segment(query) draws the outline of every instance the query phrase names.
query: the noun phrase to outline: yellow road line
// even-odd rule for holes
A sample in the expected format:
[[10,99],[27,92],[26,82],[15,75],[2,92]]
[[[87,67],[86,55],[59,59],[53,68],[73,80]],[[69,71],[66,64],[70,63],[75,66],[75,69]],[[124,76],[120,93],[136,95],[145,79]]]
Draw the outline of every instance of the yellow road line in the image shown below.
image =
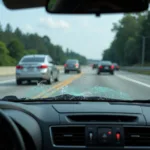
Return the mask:
[[62,85],[54,89],[48,93],[46,93],[40,98],[44,98],[48,97],[60,89],[66,85],[66,83],[63,83]]
[[56,88],[58,88],[56,87],[62,84],[62,83],[63,82],[59,83],[55,85],[52,87],[48,88],[48,90],[44,91],[33,97],[31,98],[38,98],[42,96],[44,94],[46,93],[44,92],[48,92],[48,91],[53,89]]
[[68,80],[61,85],[56,88],[49,93],[44,95],[42,98],[44,98],[48,97],[59,90],[63,87],[70,84],[71,83],[75,80],[79,78],[83,75],[83,73],[79,75],[74,77],[75,78],[71,78],[73,79]]
[[[54,86],[47,91],[40,95],[39,97],[42,98],[45,94],[49,93],[58,88],[63,86],[67,81],[66,80],[62,82],[60,83],[62,84],[59,84],[55,86]],[[72,79],[67,79],[70,80]]]
[[78,74],[80,75],[76,75],[72,77],[70,77],[70,78],[55,85],[49,88],[45,91],[44,91],[37,95],[31,98],[34,98],[32,99],[36,98],[40,98],[46,94],[54,90],[55,89],[60,88],[58,87],[63,87],[64,84],[70,82],[68,81],[72,81],[77,77],[83,74]]

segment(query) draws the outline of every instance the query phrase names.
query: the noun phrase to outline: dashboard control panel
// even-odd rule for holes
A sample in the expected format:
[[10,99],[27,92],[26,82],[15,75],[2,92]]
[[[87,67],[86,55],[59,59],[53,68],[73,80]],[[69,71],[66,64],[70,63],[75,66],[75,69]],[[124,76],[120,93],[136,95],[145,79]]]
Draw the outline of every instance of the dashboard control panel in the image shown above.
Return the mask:
[[63,146],[76,147],[110,147],[114,146],[115,147],[124,146],[124,140],[123,127],[121,126],[108,126],[94,125],[76,126],[70,125],[72,126],[67,125],[69,126],[56,126],[50,127],[50,133],[53,145],[53,146],[57,147]]
[[86,129],[86,145],[89,146],[109,146],[107,147],[112,146],[123,146],[124,141],[123,134],[123,128],[121,127],[112,127],[96,126],[87,126]]

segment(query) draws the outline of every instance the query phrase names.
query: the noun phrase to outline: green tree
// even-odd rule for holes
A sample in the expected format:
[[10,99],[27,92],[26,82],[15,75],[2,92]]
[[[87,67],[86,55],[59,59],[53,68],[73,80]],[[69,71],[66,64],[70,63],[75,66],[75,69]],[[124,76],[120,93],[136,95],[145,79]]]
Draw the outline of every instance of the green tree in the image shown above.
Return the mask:
[[15,32],[14,30],[14,34],[16,35],[16,38],[19,38],[21,40],[20,38],[22,38],[22,33],[20,29],[19,28],[16,28]]
[[122,19],[117,23],[114,23],[113,25],[112,32],[116,33],[115,34],[115,37],[107,51],[104,51],[103,55],[103,59],[109,59],[109,60],[117,62],[123,65],[131,65],[139,62],[140,58],[141,44],[141,32],[143,29],[143,23],[145,20],[145,14],[126,14],[128,15],[124,15]]
[[10,56],[14,58],[18,61],[20,60],[20,59],[24,54],[24,48],[23,44],[19,41],[15,39],[13,40],[8,44],[7,48],[9,49],[10,55]]
[[5,30],[5,32],[12,33],[12,28],[10,24],[7,24]]
[[[0,25],[0,41],[1,41],[7,45],[7,50],[8,48],[9,52],[7,55],[10,55],[10,61],[12,57],[18,62],[22,56],[30,54],[48,54],[56,61],[60,64],[64,64],[67,59],[74,58],[79,59],[84,65],[86,62],[86,58],[83,56],[68,49],[68,51],[66,52],[64,51],[62,46],[60,45],[55,45],[52,43],[50,38],[46,35],[42,36],[44,37],[38,35],[37,33],[33,34],[28,33],[24,34],[19,28],[16,28],[14,32],[10,24],[7,24],[5,28],[5,30],[4,31]],[[13,61],[12,64],[15,64]],[[1,51],[0,53],[1,55]]]
[[[141,37],[143,36],[147,37],[145,41],[145,60],[146,62],[150,62],[150,50],[149,52],[150,46],[150,12],[149,10],[148,14],[144,15],[146,16],[144,21],[143,22],[142,30],[140,34],[140,39],[139,41],[142,41],[142,38]],[[139,54],[141,54],[141,50],[140,48]],[[142,42],[140,42],[141,46],[142,48]]]
[[0,23],[0,33],[4,32],[3,31],[2,25]]
[[24,50],[24,55],[33,54],[37,54],[38,53],[37,50],[31,49],[27,49],[29,50]]
[[11,58],[9,55],[9,51],[6,46],[3,42],[0,42],[0,66],[4,66],[15,65],[16,63],[15,59]]

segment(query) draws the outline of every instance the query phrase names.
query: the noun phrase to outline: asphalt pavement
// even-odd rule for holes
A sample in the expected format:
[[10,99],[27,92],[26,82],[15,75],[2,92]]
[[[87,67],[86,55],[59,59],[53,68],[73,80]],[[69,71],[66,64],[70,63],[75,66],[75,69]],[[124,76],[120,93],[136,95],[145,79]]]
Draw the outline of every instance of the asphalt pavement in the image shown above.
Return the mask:
[[91,93],[96,94],[102,94],[102,96],[113,98],[116,96],[116,98],[121,99],[121,97],[125,97],[125,99],[139,99],[141,100],[146,99],[150,99],[150,76],[137,74],[123,71],[115,71],[114,75],[107,74],[107,73],[99,75],[96,74],[96,70],[92,70],[92,68],[90,67],[84,67],[81,74],[77,74],[76,72],[72,72],[68,74],[64,74],[62,70],[60,74],[59,82],[54,83],[51,85],[47,85],[43,83],[38,83],[34,82],[29,84],[25,82],[21,85],[17,86],[15,82],[15,76],[6,76],[0,77],[0,98],[1,98],[7,95],[15,95],[20,98],[23,97],[37,98],[42,97],[55,96],[61,94],[65,94],[65,93],[77,95],[83,93],[88,96],[92,96]]

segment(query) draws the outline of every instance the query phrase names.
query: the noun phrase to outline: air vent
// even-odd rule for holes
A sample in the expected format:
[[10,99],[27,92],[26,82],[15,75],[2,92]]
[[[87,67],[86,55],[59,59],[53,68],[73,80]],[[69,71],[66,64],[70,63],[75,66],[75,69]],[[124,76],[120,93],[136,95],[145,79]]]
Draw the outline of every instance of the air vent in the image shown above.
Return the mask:
[[51,128],[53,141],[56,146],[85,146],[85,127],[53,127]]
[[124,130],[125,142],[125,146],[150,146],[150,128],[138,127],[125,127]]
[[73,122],[136,122],[137,120],[137,116],[133,116],[117,115],[70,115],[66,117],[68,118],[68,119]]

